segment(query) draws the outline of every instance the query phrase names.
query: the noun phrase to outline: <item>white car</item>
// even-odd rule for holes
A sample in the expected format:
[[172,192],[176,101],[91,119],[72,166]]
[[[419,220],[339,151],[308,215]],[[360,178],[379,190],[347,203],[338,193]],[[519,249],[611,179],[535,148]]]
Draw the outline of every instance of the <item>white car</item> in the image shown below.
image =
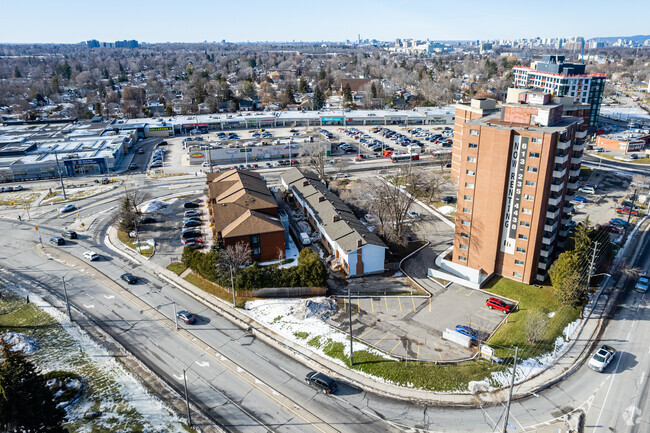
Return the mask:
[[59,209],[60,213],[64,213],[69,212],[76,210],[76,206],[72,204],[69,204],[64,206]]
[[580,186],[582,187],[578,188],[578,191],[583,193],[594,194],[596,193],[596,189],[594,187],[590,186]]
[[96,253],[92,251],[87,251],[83,253],[83,257],[88,260],[91,261],[98,260],[100,256]]
[[416,212],[412,210],[410,210],[409,209],[408,214],[411,218],[418,218],[420,216],[419,213]]
[[593,355],[588,364],[589,368],[593,369],[594,371],[601,372],[611,363],[616,354],[616,350],[612,347],[607,345],[604,345]]

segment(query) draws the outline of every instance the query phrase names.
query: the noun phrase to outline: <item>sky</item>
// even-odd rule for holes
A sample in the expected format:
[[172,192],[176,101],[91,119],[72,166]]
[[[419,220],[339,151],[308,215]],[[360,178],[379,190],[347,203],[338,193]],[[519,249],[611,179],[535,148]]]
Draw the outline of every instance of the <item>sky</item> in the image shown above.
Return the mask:
[[591,1],[469,0],[326,0],[231,0],[227,1],[113,0],[107,1],[53,0],[0,0],[0,43],[76,43],[92,39],[111,42],[116,40],[133,39],[143,42],[208,42],[225,40],[229,42],[282,41],[335,41],[356,40],[358,34],[363,39],[386,41],[402,38],[441,40],[476,40],[582,36],[586,38],[609,36],[629,36],[649,33],[650,0]]

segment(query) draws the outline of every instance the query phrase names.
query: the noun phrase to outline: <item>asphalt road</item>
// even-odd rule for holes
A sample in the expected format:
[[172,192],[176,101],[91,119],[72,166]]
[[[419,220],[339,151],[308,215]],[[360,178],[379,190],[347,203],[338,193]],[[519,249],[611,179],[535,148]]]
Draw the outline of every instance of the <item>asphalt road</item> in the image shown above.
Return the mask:
[[[308,370],[304,365],[252,337],[223,318],[165,283],[146,269],[110,252],[103,244],[104,234],[121,197],[121,191],[116,190],[97,197],[80,200],[78,205],[82,213],[97,216],[90,235],[63,249],[77,258],[90,247],[108,258],[92,265],[116,281],[122,272],[130,272],[144,279],[143,283],[128,288],[120,282],[116,291],[112,282],[87,277],[95,272],[90,267],[76,266],[73,270],[63,263],[47,261],[35,252],[39,233],[45,241],[75,219],[74,214],[58,215],[54,206],[32,209],[32,221],[20,223],[16,219],[17,211],[0,210],[0,229],[5,233],[0,258],[5,277],[15,278],[36,290],[42,290],[36,281],[48,290],[61,294],[60,276],[67,273],[69,294],[75,307],[105,324],[113,336],[158,373],[180,386],[180,374],[185,365],[192,364],[188,375],[191,397],[211,415],[234,431],[328,431],[329,427],[337,431],[408,431],[475,432],[500,431],[504,412],[503,405],[470,409],[434,408],[386,399],[343,384],[338,395],[326,396],[305,385],[302,379]],[[619,431],[648,431],[647,377],[648,373],[648,311],[646,301],[633,294],[627,297],[602,338],[614,344],[623,354],[605,374],[597,374],[584,366],[567,380],[539,394],[513,403],[510,422],[519,431],[532,431],[579,407],[586,412],[589,431],[608,431],[610,426]],[[174,184],[183,186],[170,191],[169,183],[143,179],[139,174],[131,174],[128,180],[158,196],[197,189],[197,179],[176,179]],[[197,313],[201,319],[199,324],[178,333],[173,329],[173,306],[168,305],[172,299],[181,307]],[[204,351],[192,338],[206,342],[212,349],[196,363],[191,362]],[[626,430],[630,409],[635,403],[638,407],[638,415],[630,429]],[[246,380],[244,373],[231,365],[236,365],[257,379]],[[39,232],[34,230],[33,224],[39,224]],[[647,244],[643,252],[650,257]],[[234,363],[222,360],[221,355]]]

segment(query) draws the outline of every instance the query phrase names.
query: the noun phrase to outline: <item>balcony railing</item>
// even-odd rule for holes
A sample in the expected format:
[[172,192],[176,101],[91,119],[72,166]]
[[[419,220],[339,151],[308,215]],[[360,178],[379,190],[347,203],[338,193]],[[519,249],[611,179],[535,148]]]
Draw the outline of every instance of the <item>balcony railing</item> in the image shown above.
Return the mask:
[[549,205],[554,206],[558,206],[561,204],[562,200],[562,196],[559,196],[559,197],[552,198],[554,197],[549,197],[548,202]]
[[558,210],[554,211],[547,211],[546,216],[548,218],[554,220],[559,216],[560,212],[559,208]]
[[573,181],[575,182],[569,182],[567,186],[569,190],[570,189],[577,189],[579,186],[579,182],[577,181]]
[[[573,169],[569,171],[569,177],[575,177],[580,175],[580,169]],[[555,177],[555,173],[554,171],[554,175]]]
[[552,224],[545,224],[544,229],[547,232],[554,232],[556,229],[559,223],[556,219],[555,222]]
[[558,184],[551,184],[551,191],[556,192],[561,192],[563,189],[565,185],[565,182],[562,182]]
[[581,139],[586,138],[587,134],[587,130],[583,130],[585,131],[577,131],[575,135],[577,136],[575,137]]
[[560,150],[567,150],[571,145],[571,141],[558,141],[557,149]]
[[571,164],[573,164],[577,165],[581,164],[583,160],[583,156],[582,155],[578,157],[572,157],[571,160]]
[[540,256],[544,257],[548,257],[552,254],[553,250],[553,248],[548,248],[550,249],[540,249]]
[[563,156],[556,156],[555,159],[555,163],[558,164],[562,164],[566,163],[569,159],[569,155],[567,154]]
[[566,168],[562,168],[564,169],[557,170],[553,170],[553,177],[557,178],[558,179],[562,179],[565,175],[567,171]]
[[542,239],[542,242],[547,245],[552,245],[556,238],[556,234],[555,233],[547,235],[546,233],[545,233]]
[[577,152],[578,151],[583,151],[585,147],[585,143],[577,143],[573,145],[573,150]]

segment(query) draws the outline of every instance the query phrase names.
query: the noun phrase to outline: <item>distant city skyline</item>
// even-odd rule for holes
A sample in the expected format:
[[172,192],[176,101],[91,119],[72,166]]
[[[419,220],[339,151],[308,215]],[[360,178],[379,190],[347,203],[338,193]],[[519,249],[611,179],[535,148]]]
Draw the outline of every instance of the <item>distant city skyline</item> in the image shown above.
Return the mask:
[[553,0],[542,3],[520,2],[515,5],[510,1],[496,0],[489,2],[471,0],[464,2],[412,0],[369,0],[347,1],[336,0],[309,4],[294,0],[234,2],[200,1],[183,3],[161,0],[155,2],[114,0],[109,5],[75,0],[63,2],[40,1],[20,2],[2,0],[3,24],[0,28],[0,43],[76,43],[92,39],[107,41],[130,39],[151,43],[220,41],[237,42],[308,42],[357,40],[357,34],[363,39],[386,41],[402,38],[441,40],[484,40],[530,38],[549,38],[582,36],[586,39],[596,37],[629,36],[648,33],[647,17],[650,10],[650,2],[637,0],[626,1],[623,7],[614,7],[611,1],[570,2]]

